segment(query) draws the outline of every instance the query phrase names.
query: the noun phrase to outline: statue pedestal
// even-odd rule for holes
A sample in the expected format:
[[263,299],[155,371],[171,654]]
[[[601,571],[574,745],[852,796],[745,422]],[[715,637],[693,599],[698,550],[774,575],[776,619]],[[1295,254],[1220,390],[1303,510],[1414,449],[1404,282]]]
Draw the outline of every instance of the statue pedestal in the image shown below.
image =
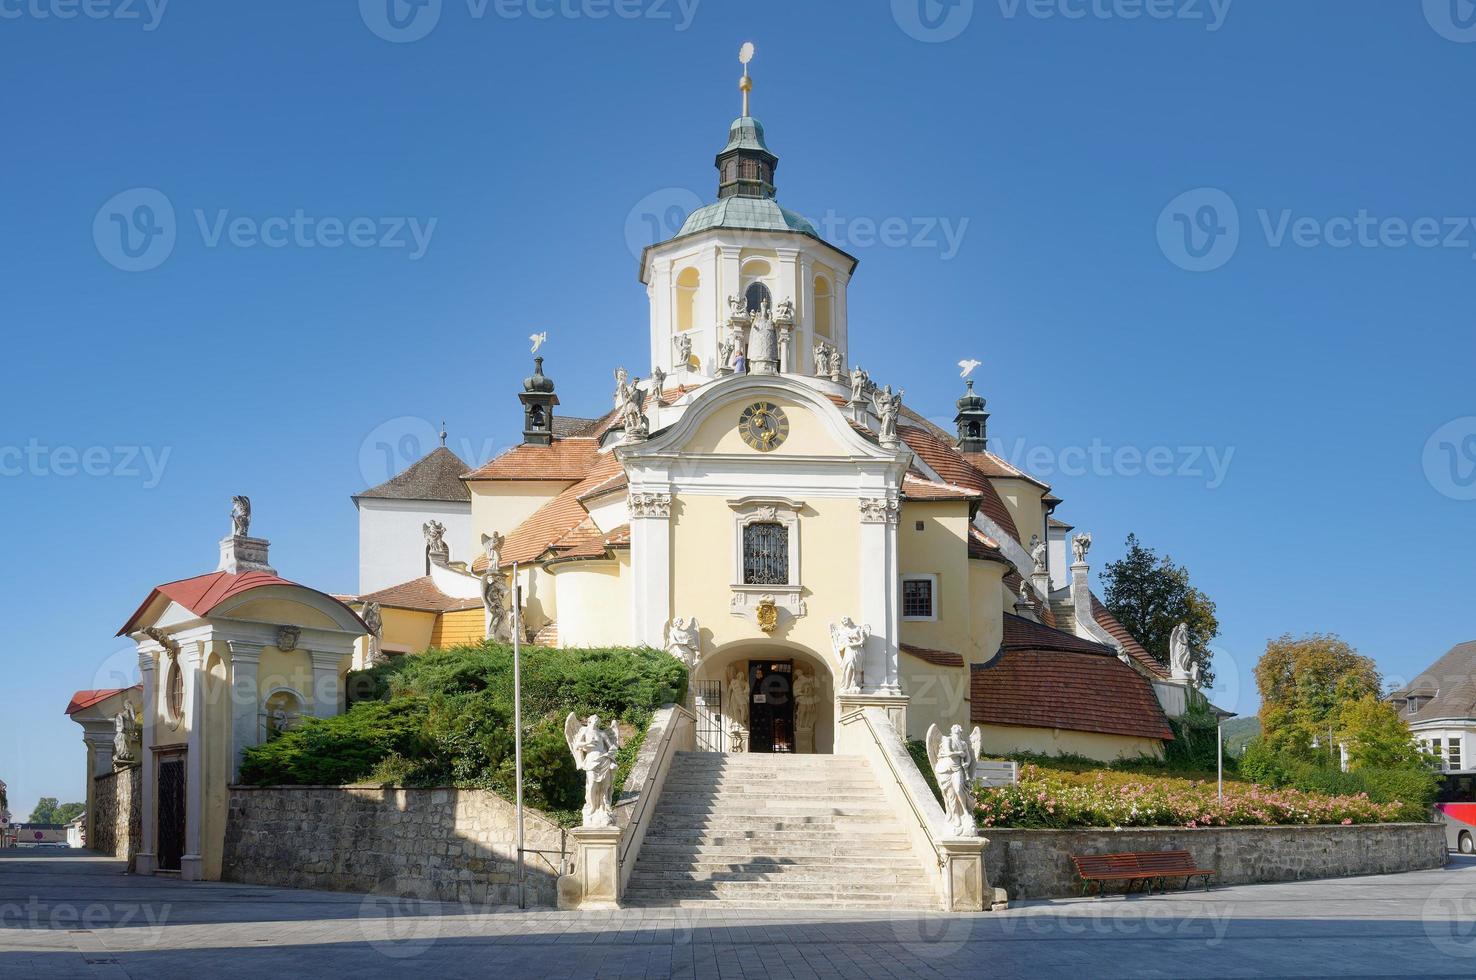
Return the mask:
[[1007,908],[1007,897],[1003,889],[992,889],[988,884],[984,863],[984,851],[989,841],[981,837],[967,838],[946,838],[936,842],[942,855],[944,881],[950,898],[948,911],[956,912],[999,911]]
[[619,871],[618,848],[622,832],[619,827],[593,828],[580,827],[569,831],[574,847],[572,872],[559,878],[557,884],[557,903],[560,910],[618,909]]
[[814,754],[815,748],[814,727],[798,729],[796,735],[796,751],[800,754]]
[[837,695],[837,719],[868,707],[878,707],[885,711],[893,727],[905,741],[907,737],[907,708],[910,698],[906,695],[875,692],[871,693],[857,692]]
[[779,373],[779,364],[778,360],[758,360],[750,362],[749,368],[750,373],[761,375],[775,375]]
[[222,539],[220,543],[220,559],[217,571],[223,571],[234,574],[255,571],[275,574],[275,570],[268,564],[269,540],[237,535],[233,535]]

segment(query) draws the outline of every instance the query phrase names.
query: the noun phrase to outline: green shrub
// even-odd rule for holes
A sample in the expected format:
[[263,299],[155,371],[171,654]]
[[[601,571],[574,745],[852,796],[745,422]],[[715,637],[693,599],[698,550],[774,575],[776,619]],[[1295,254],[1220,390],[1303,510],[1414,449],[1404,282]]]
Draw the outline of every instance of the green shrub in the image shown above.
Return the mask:
[[935,774],[928,759],[926,743],[921,740],[910,740],[907,744],[908,751],[923,777],[928,784],[937,800],[942,804],[942,793]]
[[1433,772],[1417,766],[1383,769],[1365,768],[1344,772],[1337,767],[1318,760],[1298,757],[1272,751],[1259,738],[1251,741],[1239,763],[1240,774],[1258,784],[1274,788],[1294,788],[1302,791],[1338,795],[1364,794],[1377,803],[1399,805],[1401,820],[1418,821],[1429,820],[1429,807],[1435,801],[1439,781]]
[[[249,784],[341,784],[359,782],[413,786],[455,786],[483,788],[513,799],[516,785],[513,715],[512,652],[509,647],[489,643],[428,652],[350,675],[351,708],[336,719],[311,720],[248,752],[241,779]],[[655,708],[685,699],[687,670],[667,653],[643,648],[576,650],[529,647],[522,650],[524,800],[530,805],[573,823],[583,803],[583,776],[575,769],[562,731],[568,712],[620,720],[623,741],[616,773],[617,794],[633,765]]]

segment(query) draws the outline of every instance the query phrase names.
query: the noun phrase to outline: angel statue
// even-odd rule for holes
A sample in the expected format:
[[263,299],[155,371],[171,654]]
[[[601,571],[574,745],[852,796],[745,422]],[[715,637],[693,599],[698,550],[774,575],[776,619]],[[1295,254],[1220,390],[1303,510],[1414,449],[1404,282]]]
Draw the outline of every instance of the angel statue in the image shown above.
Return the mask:
[[1182,622],[1175,626],[1170,635],[1170,665],[1173,679],[1185,679],[1191,677],[1191,653],[1189,641],[1189,628],[1187,623]]
[[1093,539],[1091,533],[1084,533],[1073,538],[1072,543],[1074,562],[1077,564],[1084,564],[1088,553],[1093,543]]
[[249,497],[238,495],[232,498],[231,518],[232,522],[232,535],[236,537],[248,537],[251,518],[251,506]]
[[862,675],[862,659],[867,638],[871,635],[871,626],[857,625],[850,617],[845,617],[837,624],[830,626],[830,632],[833,648],[841,667],[839,693],[855,693],[861,691]]
[[795,305],[792,298],[787,298],[778,304],[775,313],[775,317],[776,321],[785,322],[793,322],[795,314]]
[[746,301],[742,296],[736,295],[730,295],[727,300],[730,319],[735,320],[748,318],[748,313]]
[[685,619],[678,617],[668,624],[666,634],[666,650],[689,668],[695,667],[700,656],[700,628],[696,617]]
[[423,524],[423,531],[426,541],[427,556],[432,563],[443,565],[448,563],[450,555],[449,547],[444,540],[447,529],[442,522],[433,519]]
[[1038,534],[1031,537],[1030,550],[1035,572],[1041,572],[1046,571],[1048,550],[1046,542],[1042,541]]
[[983,736],[980,727],[976,725],[969,736],[969,745],[972,753],[973,763],[970,774],[971,782],[976,784],[981,777],[978,772],[978,766],[983,754]]
[[585,774],[585,804],[582,811],[584,828],[607,828],[615,825],[612,795],[617,752],[620,746],[619,723],[612,721],[608,729],[601,727],[599,715],[590,715],[582,726],[575,713],[570,712],[565,721],[564,732],[577,769]]
[[484,533],[480,536],[487,568],[495,571],[501,567],[501,551],[505,541],[505,536],[495,531],[490,534]]
[[511,639],[507,603],[508,589],[498,569],[490,568],[482,576],[482,596],[485,618],[485,635],[487,639],[505,642]]
[[829,344],[822,342],[813,347],[813,357],[815,365],[816,377],[827,378],[831,373],[831,363],[832,349]]
[[964,738],[962,726],[953,725],[948,735],[943,734],[937,724],[932,724],[926,735],[927,755],[941,791],[946,819],[950,830],[956,837],[977,837],[979,832],[975,821],[972,786],[975,757],[972,745]]
[[904,392],[900,389],[894,393],[888,384],[883,390],[872,392],[872,403],[880,422],[879,441],[884,445],[896,446],[899,442],[897,429],[901,408],[902,399]]

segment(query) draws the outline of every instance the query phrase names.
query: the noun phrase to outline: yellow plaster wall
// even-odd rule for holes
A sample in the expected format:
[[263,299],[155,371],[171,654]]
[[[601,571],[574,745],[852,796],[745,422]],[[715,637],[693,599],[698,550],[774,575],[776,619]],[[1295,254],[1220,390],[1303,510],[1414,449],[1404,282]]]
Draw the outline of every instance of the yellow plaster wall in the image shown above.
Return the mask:
[[1044,511],[1041,503],[1045,493],[1041,488],[1027,481],[1014,478],[996,478],[993,482],[1021,536],[1022,543],[1028,544],[1032,535],[1043,535]]
[[630,576],[629,553],[625,551],[614,561],[583,561],[554,566],[553,582],[556,587],[561,614],[558,623],[559,645],[563,647],[621,646],[630,644]]
[[725,497],[678,494],[673,502],[671,536],[673,555],[670,577],[673,615],[698,617],[705,639],[715,648],[736,642],[765,643],[772,639],[797,644],[817,653],[834,672],[838,667],[831,652],[828,625],[845,616],[855,616],[859,607],[859,505],[854,498],[818,498],[807,500],[799,516],[799,577],[808,614],[796,620],[781,611],[778,629],[770,637],[751,620],[732,615],[729,610],[734,575],[735,515]]
[[278,688],[289,688],[302,696],[304,715],[314,715],[313,684],[311,659],[307,651],[301,649],[285,652],[275,647],[265,647],[262,652],[258,670],[258,687],[260,700],[264,700],[270,692]]
[[484,609],[479,608],[444,613],[436,617],[429,643],[430,647],[445,648],[461,645],[479,643],[484,639],[486,630]]
[[903,689],[910,698],[907,714],[908,738],[923,739],[930,725],[936,723],[946,732],[954,724],[964,725],[967,732],[969,709],[967,699],[969,691],[969,673],[966,666],[954,668],[938,666],[904,652],[900,656],[899,664]]
[[482,555],[481,534],[495,531],[507,534],[574,482],[565,480],[484,480],[467,482],[467,486],[471,494],[472,514],[472,540],[466,543],[465,554]]
[[436,617],[433,613],[386,607],[381,612],[383,627],[381,638],[381,648],[394,652],[420,653],[431,646]]
[[[964,500],[932,503],[908,503],[903,506],[898,530],[899,570],[903,577],[909,574],[932,574],[937,576],[935,599],[936,622],[904,620],[899,628],[902,641],[931,649],[957,653],[968,659],[973,652],[972,613],[967,551],[968,504]],[[916,530],[920,521],[924,530]]]
[[269,623],[278,623],[335,630],[339,629],[338,624],[321,611],[301,603],[285,599],[255,599],[230,608],[228,615],[230,619]]
[[[709,453],[771,457],[828,455],[845,454],[846,450],[836,440],[829,429],[808,405],[801,405],[790,399],[755,393],[751,398],[724,406],[704,421],[683,448],[687,453]],[[761,400],[782,408],[789,423],[789,434],[781,445],[769,453],[761,453],[749,447],[738,431],[738,421],[744,410]]]
[[520,566],[518,577],[522,606],[523,623],[529,628],[539,629],[548,623],[559,621],[558,590],[552,574],[541,566]]
[[970,622],[970,648],[977,653],[971,658],[965,654],[970,663],[983,663],[993,657],[1002,643],[1004,600],[1002,581],[1007,569],[1001,562],[974,560],[968,562],[969,571],[971,615]]
[[1018,751],[1048,755],[1072,754],[1106,762],[1145,756],[1162,759],[1162,743],[1155,739],[1085,732],[1009,726],[980,725],[985,756],[1002,756]]

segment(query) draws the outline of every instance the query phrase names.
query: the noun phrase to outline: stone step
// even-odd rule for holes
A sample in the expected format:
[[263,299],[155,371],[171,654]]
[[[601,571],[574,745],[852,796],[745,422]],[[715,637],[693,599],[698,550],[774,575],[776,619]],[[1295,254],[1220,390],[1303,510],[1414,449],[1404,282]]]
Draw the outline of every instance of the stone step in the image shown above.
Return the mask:
[[715,816],[747,816],[780,818],[794,816],[854,817],[867,818],[877,816],[889,818],[892,813],[891,809],[872,800],[843,801],[797,800],[774,798],[751,797],[746,799],[727,800],[714,802],[702,801],[663,800],[659,809],[665,814],[703,814]]
[[656,854],[668,849],[741,849],[742,853],[777,853],[813,856],[829,855],[838,858],[855,858],[859,846],[868,853],[899,851],[911,851],[911,842],[904,835],[876,835],[840,842],[831,834],[746,835],[736,834],[711,834],[700,830],[648,831],[643,841],[641,854],[650,846]]
[[[641,871],[662,871],[683,870],[695,872],[718,872],[726,870],[751,873],[764,871],[777,872],[835,869],[835,855],[762,855],[710,851],[701,853],[652,854],[649,860],[637,862]],[[921,870],[912,854],[898,852],[895,857],[868,856],[864,865],[865,870],[921,874]]]
[[667,882],[686,883],[762,883],[785,882],[798,889],[814,887],[846,887],[872,885],[879,887],[894,885],[927,888],[927,880],[919,869],[908,871],[861,871],[831,867],[816,869],[763,869],[737,870],[699,868],[694,870],[646,869],[632,872],[629,882],[656,886]]
[[621,905],[633,908],[652,908],[703,911],[773,910],[777,908],[819,912],[832,911],[887,912],[894,910],[909,911],[932,911],[938,909],[938,900],[934,897],[915,897],[901,896],[888,900],[873,900],[850,901],[832,897],[810,900],[803,900],[790,897],[777,905],[774,901],[765,899],[723,899],[714,897],[694,898],[667,898],[655,893],[626,896]]
[[842,907],[865,903],[887,905],[908,899],[923,900],[935,905],[938,899],[929,888],[883,884],[798,885],[782,881],[694,882],[656,882],[627,888],[628,897],[651,901],[678,900],[707,897],[740,901],[744,900],[761,901],[769,905],[783,907],[793,901],[830,902]]

